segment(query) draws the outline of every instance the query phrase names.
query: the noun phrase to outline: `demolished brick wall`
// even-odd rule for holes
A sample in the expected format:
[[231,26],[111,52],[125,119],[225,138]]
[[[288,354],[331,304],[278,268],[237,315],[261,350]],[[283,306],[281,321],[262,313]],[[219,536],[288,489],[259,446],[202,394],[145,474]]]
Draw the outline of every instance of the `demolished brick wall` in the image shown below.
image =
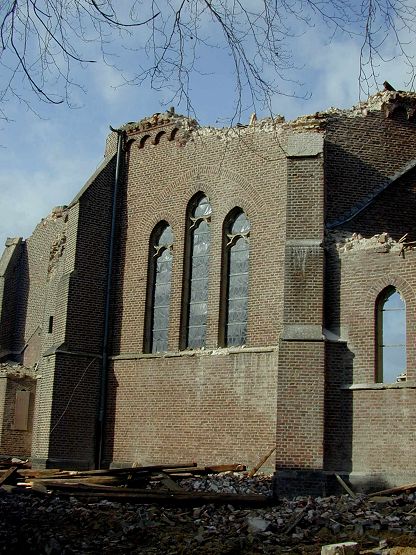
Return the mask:
[[[326,473],[333,471],[372,477],[394,484],[415,455],[414,434],[415,302],[416,266],[411,242],[415,237],[415,177],[412,165],[416,158],[414,111],[415,96],[407,93],[382,92],[350,110],[333,109],[287,122],[281,117],[230,129],[202,128],[193,120],[167,112],[122,127],[126,138],[118,209],[110,326],[111,335],[104,458],[105,465],[166,463],[188,457],[208,466],[232,458],[251,466],[276,443],[277,486],[280,490],[302,488],[315,493],[325,487]],[[110,218],[111,193],[114,182],[116,133],[109,135],[105,161],[59,218],[38,228],[26,245],[33,288],[28,290],[27,323],[22,310],[16,312],[17,329],[27,343],[24,361],[40,363],[32,456],[38,465],[92,467],[94,461]],[[198,191],[207,195],[212,206],[207,333],[204,349],[183,349],[185,219],[188,203]],[[224,349],[221,336],[225,308],[221,299],[223,224],[228,213],[239,206],[251,221],[247,338],[244,346]],[[168,222],[174,234],[168,352],[155,354],[144,352],[150,235],[160,221]],[[375,383],[375,302],[387,285],[396,286],[405,298],[407,314],[407,381],[393,385]],[[35,322],[41,330],[38,344],[29,338]],[[54,317],[52,334],[47,331],[50,315]],[[41,249],[35,261],[36,244]],[[408,243],[399,242],[406,233]]]

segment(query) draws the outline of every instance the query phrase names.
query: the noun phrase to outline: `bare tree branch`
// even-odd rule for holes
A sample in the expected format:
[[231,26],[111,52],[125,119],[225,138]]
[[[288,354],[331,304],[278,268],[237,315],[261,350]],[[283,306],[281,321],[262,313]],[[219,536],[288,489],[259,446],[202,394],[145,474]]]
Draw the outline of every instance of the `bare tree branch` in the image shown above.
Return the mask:
[[328,38],[342,34],[360,43],[360,90],[366,94],[383,79],[380,75],[380,67],[387,59],[402,58],[408,69],[408,83],[412,88],[416,75],[412,47],[416,32],[416,6],[413,0],[263,0],[133,0],[122,6],[110,0],[3,0],[0,4],[0,66],[5,79],[0,86],[0,119],[7,119],[7,102],[14,97],[29,105],[36,99],[53,104],[71,103],[71,90],[81,84],[72,80],[73,69],[78,65],[86,67],[97,59],[97,50],[107,64],[109,44],[129,49],[136,57],[136,71],[125,78],[122,68],[117,68],[127,84],[137,85],[144,82],[170,96],[166,100],[184,104],[192,112],[191,85],[194,76],[209,73],[206,61],[209,53],[226,52],[231,62],[235,88],[235,118],[244,110],[258,106],[271,108],[271,101],[276,94],[293,95],[292,71],[295,65],[290,47],[307,29],[318,25],[325,26]]

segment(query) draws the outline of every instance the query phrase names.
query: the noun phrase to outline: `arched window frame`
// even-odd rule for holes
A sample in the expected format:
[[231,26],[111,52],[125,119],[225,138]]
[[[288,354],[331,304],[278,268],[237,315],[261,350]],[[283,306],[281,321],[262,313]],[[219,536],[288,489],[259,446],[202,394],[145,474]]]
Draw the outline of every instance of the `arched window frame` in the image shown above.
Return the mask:
[[[383,290],[377,297],[375,308],[375,320],[376,324],[375,331],[375,359],[376,363],[375,368],[375,379],[376,383],[392,383],[392,381],[385,378],[386,371],[384,359],[384,348],[390,346],[384,344],[385,326],[384,315],[386,311],[385,309],[385,305],[392,295],[396,293],[400,295],[400,298],[403,304],[401,308],[388,309],[403,312],[404,333],[403,342],[390,347],[404,348],[404,358],[406,359],[407,354],[406,321],[406,302],[400,291],[395,288],[394,286],[390,285]],[[401,374],[406,373],[406,363]],[[398,372],[397,379],[399,376],[400,372]]]
[[[241,346],[246,344],[246,337],[247,329],[245,332],[244,337],[238,344],[230,342],[228,330],[230,315],[229,308],[230,300],[229,296],[231,264],[231,250],[238,240],[242,239],[249,244],[250,230],[250,222],[246,214],[243,209],[239,207],[235,207],[226,217],[223,224],[222,241],[222,267],[220,298],[219,329],[219,338],[218,336],[219,345],[223,347],[234,346]],[[232,229],[237,219],[243,214],[247,219],[249,226],[248,231],[233,233]],[[248,290],[249,271],[247,267],[246,278],[247,282],[246,285]],[[248,295],[247,293],[246,308],[246,314],[248,307]],[[247,266],[249,257],[249,249],[247,249]],[[247,327],[247,316],[245,323]]]
[[[156,225],[151,234],[149,242],[148,267],[146,301],[145,316],[144,335],[143,350],[145,353],[160,352],[165,352],[168,348],[168,336],[166,339],[166,349],[155,349],[154,334],[155,298],[158,274],[157,273],[157,266],[158,262],[165,251],[173,252],[173,244],[174,240],[172,228],[166,221],[161,221]],[[163,235],[169,229],[172,236],[172,240],[163,244],[160,241]],[[168,330],[169,324],[170,300],[170,293],[169,291],[167,323],[166,329]],[[171,278],[168,283],[171,285]],[[172,272],[172,266],[169,271]]]
[[[183,270],[182,308],[181,317],[180,349],[184,350],[188,348],[204,348],[206,335],[198,345],[193,345],[190,339],[190,318],[192,287],[194,241],[195,232],[198,228],[200,223],[204,222],[210,226],[212,210],[208,196],[204,192],[200,191],[192,197],[188,204],[186,212],[185,233],[184,263]],[[203,199],[207,200],[210,210],[208,214],[195,216],[195,212]],[[210,238],[209,240],[207,256],[209,264]],[[204,325],[206,333],[207,316],[207,312]],[[208,281],[208,270],[207,268],[206,280]]]

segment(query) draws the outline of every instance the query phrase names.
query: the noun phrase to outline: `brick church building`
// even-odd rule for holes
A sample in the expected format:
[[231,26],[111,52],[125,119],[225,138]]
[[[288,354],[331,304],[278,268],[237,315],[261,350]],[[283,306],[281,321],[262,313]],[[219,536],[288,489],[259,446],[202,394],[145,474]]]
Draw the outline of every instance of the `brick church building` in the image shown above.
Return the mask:
[[347,477],[354,486],[397,485],[415,479],[416,430],[416,232],[416,93],[382,91],[350,110],[333,109],[286,122],[281,116],[227,129],[205,128],[171,110],[122,127],[108,136],[104,161],[68,206],[55,208],[26,239],[8,239],[0,264],[0,454],[29,455],[37,467],[84,468],[196,461],[200,464],[241,463],[252,466],[274,446],[276,451],[265,467],[275,471],[276,492],[327,492],[335,472]]

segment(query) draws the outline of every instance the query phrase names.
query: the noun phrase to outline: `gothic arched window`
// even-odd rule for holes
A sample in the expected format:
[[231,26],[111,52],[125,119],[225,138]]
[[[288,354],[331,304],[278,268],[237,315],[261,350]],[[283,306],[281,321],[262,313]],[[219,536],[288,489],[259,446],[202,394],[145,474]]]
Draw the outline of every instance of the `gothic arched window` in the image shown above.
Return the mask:
[[154,353],[167,351],[168,345],[169,312],[170,304],[171,280],[173,254],[172,250],[174,240],[172,230],[167,222],[160,222],[155,228],[151,235],[149,253],[147,299],[146,305],[145,324],[144,351]]
[[382,383],[392,383],[405,376],[406,368],[406,309],[405,302],[401,295],[393,286],[389,286],[379,295],[376,306],[376,332],[377,352],[376,381]]
[[205,346],[208,305],[208,284],[210,237],[210,222],[212,211],[208,198],[202,193],[198,193],[189,203],[186,218],[186,238],[184,268],[183,311],[181,348],[201,348]]
[[246,341],[247,328],[249,260],[249,245],[250,223],[246,215],[240,208],[235,208],[226,218],[223,229],[223,251],[221,304],[220,319],[220,332],[219,343],[224,346],[237,346],[244,345]]

